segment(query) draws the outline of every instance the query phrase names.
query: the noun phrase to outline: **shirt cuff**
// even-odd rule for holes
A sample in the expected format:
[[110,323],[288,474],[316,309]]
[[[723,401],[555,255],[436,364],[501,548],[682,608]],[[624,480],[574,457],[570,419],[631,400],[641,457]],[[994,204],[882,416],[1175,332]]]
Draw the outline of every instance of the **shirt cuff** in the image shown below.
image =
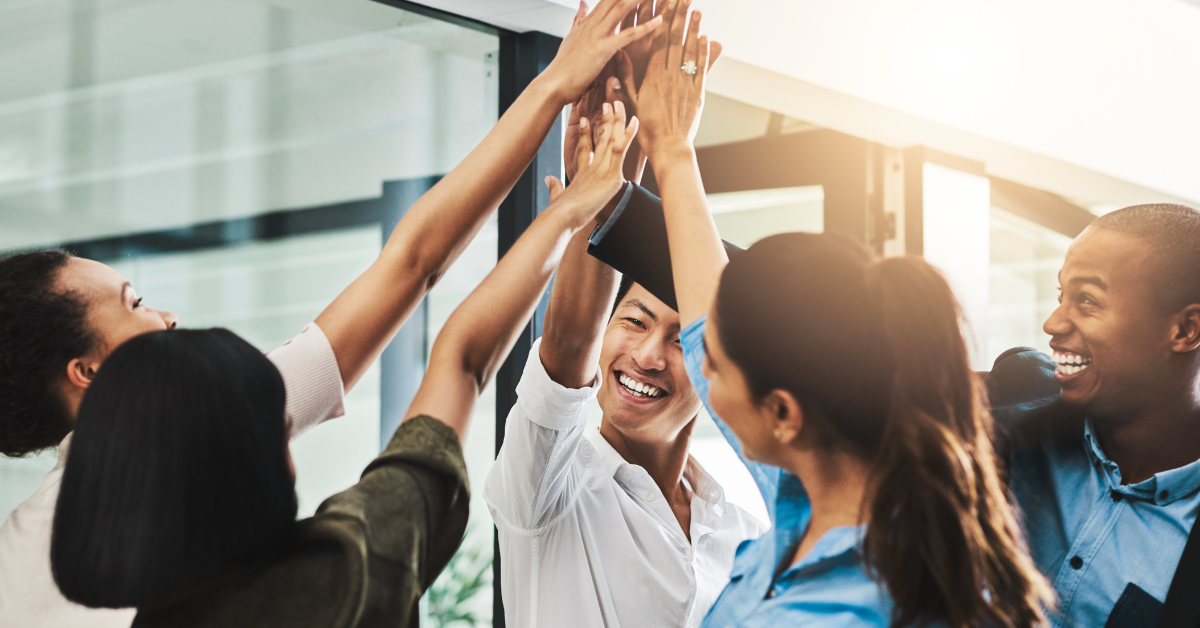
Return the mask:
[[705,314],[684,328],[680,333],[680,340],[685,360],[685,368],[693,387],[707,407],[709,382],[703,375],[702,366],[706,356],[706,350],[703,339],[707,316]]
[[596,396],[600,386],[600,378],[596,377],[589,387],[574,389],[567,388],[550,379],[540,358],[540,345],[543,339],[539,338],[533,344],[521,378],[516,388],[517,402],[526,418],[535,424],[548,429],[557,430],[567,429],[586,421],[588,406]]
[[286,394],[286,414],[290,428],[290,438],[294,439],[321,422],[344,415],[344,387],[334,351],[326,336],[315,322],[309,324],[295,337],[267,354],[280,373],[284,382]]
[[617,222],[628,204],[635,186],[630,182],[625,183],[625,189],[616,207],[606,222],[595,229],[589,238],[589,243],[593,245],[598,245]]

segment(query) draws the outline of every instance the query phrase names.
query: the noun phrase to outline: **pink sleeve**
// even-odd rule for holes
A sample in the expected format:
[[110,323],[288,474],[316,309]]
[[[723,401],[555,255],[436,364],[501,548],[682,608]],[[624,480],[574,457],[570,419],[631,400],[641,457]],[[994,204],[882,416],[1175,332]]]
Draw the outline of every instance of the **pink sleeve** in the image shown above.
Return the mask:
[[286,415],[291,427],[291,438],[294,439],[316,425],[329,419],[344,415],[344,388],[334,352],[325,334],[316,323],[310,323],[298,335],[267,355],[281,373],[286,389]]

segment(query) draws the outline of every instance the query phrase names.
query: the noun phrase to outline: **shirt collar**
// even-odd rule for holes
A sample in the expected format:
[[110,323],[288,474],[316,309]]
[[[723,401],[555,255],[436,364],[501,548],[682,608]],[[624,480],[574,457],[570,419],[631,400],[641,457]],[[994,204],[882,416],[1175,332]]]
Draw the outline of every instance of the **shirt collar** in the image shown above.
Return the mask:
[[58,445],[57,462],[54,468],[64,467],[66,462],[66,458],[71,439],[73,435],[73,431],[68,433]]
[[[725,500],[722,488],[693,457],[689,454],[684,470],[683,477],[695,495],[711,505],[723,510],[725,506]],[[598,453],[600,461],[607,476],[616,479],[624,467],[636,468],[645,472],[640,466],[625,460],[611,445],[598,430],[589,435],[588,439]]]
[[1181,467],[1160,472],[1145,481],[1133,485],[1123,486],[1120,471],[1117,465],[1106,456],[1094,431],[1090,417],[1085,423],[1084,438],[1088,455],[1092,463],[1101,467],[1109,483],[1109,488],[1128,495],[1138,496],[1161,506],[1166,505],[1195,492],[1200,486],[1200,459]]
[[810,552],[790,569],[800,570],[817,565],[828,560],[840,558],[851,553],[857,554],[857,549],[866,531],[866,523],[855,526],[841,526],[833,528],[824,533]]

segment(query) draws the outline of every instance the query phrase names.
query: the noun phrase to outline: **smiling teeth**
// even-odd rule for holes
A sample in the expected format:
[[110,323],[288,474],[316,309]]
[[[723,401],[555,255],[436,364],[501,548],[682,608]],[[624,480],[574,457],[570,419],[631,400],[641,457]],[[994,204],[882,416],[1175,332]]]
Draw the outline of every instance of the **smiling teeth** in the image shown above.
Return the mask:
[[1059,352],[1055,351],[1053,355],[1053,359],[1057,366],[1057,370],[1065,375],[1071,375],[1079,372],[1087,368],[1091,364],[1092,360],[1081,355],[1068,352]]
[[621,384],[628,390],[638,396],[644,396],[654,398],[663,396],[663,391],[656,387],[638,382],[625,374],[621,374],[618,379]]

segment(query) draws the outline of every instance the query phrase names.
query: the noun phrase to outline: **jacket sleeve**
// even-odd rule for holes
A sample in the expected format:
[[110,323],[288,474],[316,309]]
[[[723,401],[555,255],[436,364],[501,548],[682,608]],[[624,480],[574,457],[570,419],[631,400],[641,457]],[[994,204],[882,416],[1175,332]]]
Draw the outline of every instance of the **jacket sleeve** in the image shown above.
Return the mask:
[[361,563],[350,570],[362,578],[357,611],[359,625],[419,626],[418,601],[448,563],[462,542],[468,519],[469,492],[467,471],[459,439],[450,427],[430,417],[416,417],[401,424],[384,452],[368,465],[357,485],[326,500],[309,523],[348,545],[346,553]]
[[[627,192],[605,224],[598,227],[591,236],[588,253],[630,278],[673,309],[678,310],[674,286],[666,226],[661,200],[640,186],[630,183]],[[731,259],[743,250],[725,241],[726,252]]]
[[998,426],[1007,429],[1024,417],[1051,404],[1059,398],[1060,387],[1054,377],[1055,365],[1049,356],[1029,347],[1017,347],[1004,352],[996,360],[991,371],[984,376],[993,415]]

